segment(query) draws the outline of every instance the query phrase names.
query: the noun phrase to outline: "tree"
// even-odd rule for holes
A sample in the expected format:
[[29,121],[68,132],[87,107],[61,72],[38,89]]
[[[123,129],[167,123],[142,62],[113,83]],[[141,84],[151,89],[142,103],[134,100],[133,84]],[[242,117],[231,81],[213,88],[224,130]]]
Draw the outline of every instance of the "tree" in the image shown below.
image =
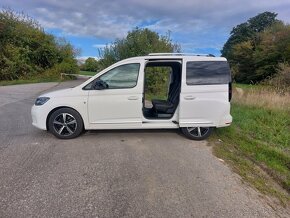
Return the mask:
[[[280,46],[280,50],[276,50],[276,55],[272,48],[275,47],[278,42],[283,44],[281,40],[277,40],[282,37],[276,37],[276,40],[272,40],[271,36],[276,35],[278,26],[283,26],[284,24],[280,21],[276,19],[277,14],[270,12],[264,12],[250,19],[246,22],[238,25],[234,27],[229,38],[221,51],[222,55],[227,58],[234,73],[234,78],[237,82],[248,83],[252,82],[256,83],[264,79],[269,76],[273,75],[276,71],[275,69],[278,63],[281,58],[279,57],[286,47],[287,39],[284,44],[284,48]],[[277,26],[274,31],[269,31],[275,26]]]
[[230,36],[226,43],[221,51],[222,55],[223,56],[230,59],[232,54],[231,53],[233,46],[239,43],[250,40],[254,40],[256,33],[261,32],[272,25],[273,23],[278,22],[279,22],[276,18],[277,14],[276,13],[268,12],[263,12],[254,17],[250,18],[247,22],[243,23],[240,24],[233,28],[233,29],[230,34]]
[[248,21],[250,29],[254,32],[261,32],[272,25],[276,22],[278,22],[278,20],[276,18],[278,14],[277,13],[269,12],[263,12],[254,17],[250,18]]
[[233,29],[229,38],[223,47],[223,48],[221,51],[222,55],[230,60],[231,60],[232,54],[232,50],[234,46],[242,42],[248,41],[249,39],[253,38],[254,32],[249,28],[249,24],[247,23],[242,23],[233,28]]
[[100,50],[100,54],[101,58],[100,62],[102,69],[116,62],[126,58],[137,56],[147,55],[148,53],[159,52],[180,52],[180,46],[176,44],[172,43],[169,32],[166,36],[162,36],[157,33],[146,28],[144,29],[136,28],[126,34],[128,35],[122,39],[116,39],[111,45],[107,45],[103,50]]
[[[234,53],[232,61],[236,63],[235,66],[235,71],[233,71],[233,75],[236,81],[239,82],[249,83],[255,80],[254,68],[253,51],[253,46],[251,42],[252,41],[246,41],[237,44],[233,46],[233,53]],[[245,72],[241,74],[240,72]]]
[[259,41],[254,52],[255,70],[257,79],[262,80],[268,77],[272,77],[273,75],[277,73],[277,70],[279,63],[285,63],[290,62],[290,25],[286,25],[282,23],[276,23],[267,29],[263,32],[259,33],[257,37]]
[[[160,35],[157,33],[146,28],[144,29],[136,28],[126,34],[128,35],[122,39],[116,39],[111,45],[107,45],[103,50],[100,50],[100,54],[101,58],[99,62],[101,69],[102,69],[114,63],[123,59],[132,57],[137,56],[142,56],[150,54],[148,53],[173,52],[180,52],[180,46],[172,42],[169,31],[165,36]],[[159,67],[152,69],[153,68],[146,69],[146,90],[153,94],[157,94],[163,90],[168,80],[168,75],[165,70]]]
[[99,70],[99,62],[94,58],[90,57],[86,59],[84,64],[81,67],[82,70],[96,72]]

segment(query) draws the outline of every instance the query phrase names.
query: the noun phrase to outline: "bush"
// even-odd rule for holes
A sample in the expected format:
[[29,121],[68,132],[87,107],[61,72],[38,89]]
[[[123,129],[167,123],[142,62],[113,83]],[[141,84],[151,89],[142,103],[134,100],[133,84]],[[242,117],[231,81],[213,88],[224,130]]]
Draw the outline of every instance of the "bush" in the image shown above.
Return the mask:
[[23,13],[18,13],[9,9],[7,10],[0,10],[0,80],[30,79],[34,77],[39,77],[52,74],[56,75],[62,73],[73,73],[77,72],[77,64],[75,58],[76,52],[72,46],[63,39],[59,39],[45,32],[37,22]]
[[272,77],[268,78],[267,80],[263,81],[263,83],[271,86],[279,93],[283,95],[287,92],[290,92],[290,65],[287,63],[279,63],[277,69],[277,74],[276,74]]
[[57,79],[61,77],[59,76],[62,74],[75,74],[79,72],[79,70],[78,66],[74,63],[72,63],[62,62],[62,63],[54,65],[52,68],[46,70],[43,74],[44,76],[52,79],[53,78]]

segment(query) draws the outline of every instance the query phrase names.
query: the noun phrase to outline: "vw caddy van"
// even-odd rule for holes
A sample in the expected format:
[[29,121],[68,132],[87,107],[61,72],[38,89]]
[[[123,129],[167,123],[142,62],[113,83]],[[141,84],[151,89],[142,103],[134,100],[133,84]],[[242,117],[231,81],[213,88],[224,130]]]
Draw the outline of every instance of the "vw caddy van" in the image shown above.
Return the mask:
[[[32,115],[33,125],[41,129],[50,131],[55,136],[62,139],[69,139],[79,136],[84,130],[111,129],[159,129],[180,128],[186,137],[196,140],[201,140],[207,138],[214,128],[230,126],[232,119],[230,112],[230,103],[232,94],[230,69],[226,59],[222,57],[215,57],[211,55],[195,55],[176,53],[154,53],[147,56],[129,58],[116,63],[100,72],[80,85],[73,88],[46,93],[37,98],[32,108]],[[161,73],[165,73],[161,80],[156,80],[158,84],[167,88],[166,96],[154,98],[146,86],[150,81],[153,88],[152,81],[156,77],[160,77]]]

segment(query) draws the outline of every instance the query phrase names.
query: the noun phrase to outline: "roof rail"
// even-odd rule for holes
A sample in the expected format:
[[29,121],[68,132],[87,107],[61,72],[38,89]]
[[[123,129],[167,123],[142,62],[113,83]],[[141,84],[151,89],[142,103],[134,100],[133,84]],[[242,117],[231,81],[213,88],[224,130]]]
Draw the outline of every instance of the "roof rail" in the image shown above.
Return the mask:
[[152,56],[201,56],[212,57],[216,57],[212,54],[204,54],[188,53],[150,53],[147,55]]

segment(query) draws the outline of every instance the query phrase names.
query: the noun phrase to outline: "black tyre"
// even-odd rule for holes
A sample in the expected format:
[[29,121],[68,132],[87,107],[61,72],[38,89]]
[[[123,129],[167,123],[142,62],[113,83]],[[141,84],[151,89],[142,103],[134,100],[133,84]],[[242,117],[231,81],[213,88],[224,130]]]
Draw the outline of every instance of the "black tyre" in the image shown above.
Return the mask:
[[72,109],[68,108],[62,108],[53,112],[49,118],[49,124],[48,122],[49,127],[49,131],[58,138],[63,139],[70,139],[74,138],[78,136],[82,133],[83,129],[83,121],[79,113],[76,111]]
[[182,127],[181,130],[184,135],[188,138],[194,140],[203,140],[210,136],[213,130],[213,127]]

